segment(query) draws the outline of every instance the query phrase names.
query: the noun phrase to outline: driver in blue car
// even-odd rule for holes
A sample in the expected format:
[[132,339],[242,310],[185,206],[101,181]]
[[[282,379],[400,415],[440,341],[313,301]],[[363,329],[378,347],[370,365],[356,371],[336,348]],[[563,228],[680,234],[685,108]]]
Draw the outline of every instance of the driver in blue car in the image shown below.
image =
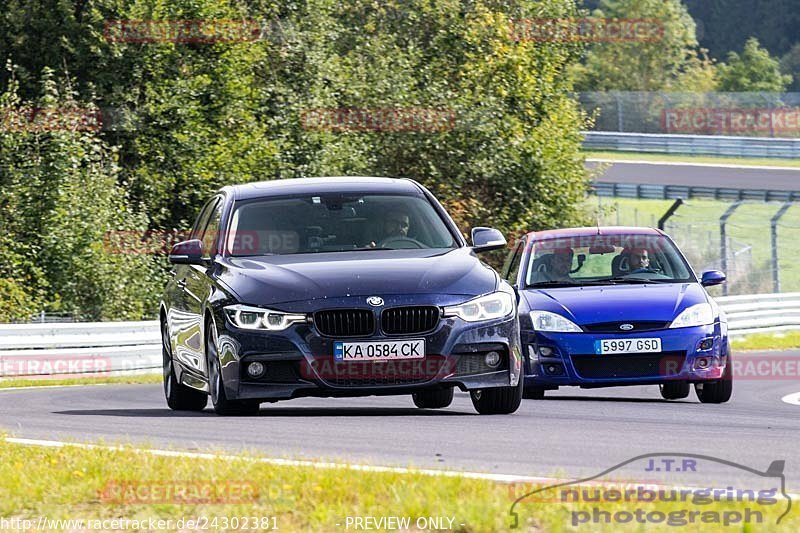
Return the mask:
[[649,253],[647,249],[641,248],[635,248],[630,251],[629,258],[630,272],[631,274],[653,272],[650,265]]
[[550,268],[547,274],[547,281],[567,281],[571,280],[570,274],[573,260],[574,252],[572,248],[561,248],[554,251],[550,264]]

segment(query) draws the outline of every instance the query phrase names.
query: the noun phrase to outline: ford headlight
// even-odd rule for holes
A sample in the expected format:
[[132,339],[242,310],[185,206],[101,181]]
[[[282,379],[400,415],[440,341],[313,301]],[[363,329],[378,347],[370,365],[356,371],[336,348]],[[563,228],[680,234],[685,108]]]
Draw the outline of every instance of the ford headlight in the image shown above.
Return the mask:
[[534,331],[551,332],[582,332],[581,328],[568,319],[556,313],[545,311],[532,311],[530,315],[533,325]]
[[444,307],[444,312],[443,317],[456,316],[468,322],[473,322],[496,319],[505,317],[509,315],[513,312],[515,307],[514,298],[510,293],[502,292],[495,292],[490,294],[479,297],[458,305]]
[[307,316],[303,314],[284,313],[284,312],[237,304],[224,307],[224,310],[229,320],[237,327],[243,329],[257,330],[280,331],[284,330],[293,324],[303,322],[307,322]]
[[692,305],[680,313],[670,326],[670,328],[678,328],[700,326],[713,324],[714,320],[714,315],[711,305],[707,303]]

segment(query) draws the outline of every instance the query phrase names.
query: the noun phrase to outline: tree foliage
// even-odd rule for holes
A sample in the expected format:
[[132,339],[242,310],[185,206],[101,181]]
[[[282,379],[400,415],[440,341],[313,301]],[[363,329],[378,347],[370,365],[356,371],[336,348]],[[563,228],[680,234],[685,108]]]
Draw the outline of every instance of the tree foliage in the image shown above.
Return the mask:
[[652,39],[627,39],[595,43],[590,46],[583,63],[575,69],[576,85],[579,90],[602,91],[617,90],[628,91],[689,90],[712,90],[714,83],[714,67],[699,48],[697,39],[695,22],[680,0],[602,0],[592,16],[603,19],[641,19],[655,22],[661,26],[660,37]]
[[[210,0],[4,0],[0,52],[15,67],[1,78],[9,108],[32,102],[42,105],[97,105],[107,121],[102,132],[0,133],[2,228],[17,244],[18,256],[0,258],[0,279],[10,279],[31,298],[19,307],[46,304],[48,309],[74,311],[90,317],[129,318],[154,315],[163,260],[135,254],[112,254],[101,245],[109,230],[186,230],[204,199],[223,184],[318,175],[381,175],[413,177],[432,189],[452,211],[461,227],[494,224],[507,232],[582,223],[580,204],[587,186],[579,144],[586,119],[568,96],[572,88],[565,71],[578,59],[581,48],[571,43],[516,41],[510,28],[524,18],[576,16],[574,0],[527,0],[510,4],[502,0],[355,0],[344,3],[327,0],[238,2]],[[107,22],[118,20],[205,20],[210,19],[257,21],[262,25],[261,39],[207,43],[144,43],[109,40],[104,33]],[[318,108],[333,109],[421,108],[444,110],[456,117],[451,127],[440,131],[319,131],[303,126],[303,114]]]
[[730,52],[727,63],[720,66],[719,73],[719,90],[729,92],[784,92],[792,80],[792,76],[781,73],[779,60],[771,57],[768,50],[762,48],[756,38],[749,38],[741,54]]

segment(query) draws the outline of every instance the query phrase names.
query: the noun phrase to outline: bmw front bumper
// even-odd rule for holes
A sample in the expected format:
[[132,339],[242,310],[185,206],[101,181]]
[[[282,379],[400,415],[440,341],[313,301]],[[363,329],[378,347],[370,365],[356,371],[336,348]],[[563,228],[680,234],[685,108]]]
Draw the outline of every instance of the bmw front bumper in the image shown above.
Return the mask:
[[[378,331],[369,337],[345,338],[323,336],[313,323],[296,324],[281,332],[256,331],[237,328],[218,311],[215,315],[223,381],[227,397],[233,400],[251,400],[274,401],[305,396],[327,397],[408,394],[419,390],[458,386],[462,391],[516,385],[522,377],[523,357],[520,343],[519,322],[515,315],[493,321],[470,323],[455,317],[440,318],[435,328],[426,334],[386,335]],[[338,361],[334,357],[334,342],[401,341],[405,339],[425,339],[425,359],[380,361]],[[247,374],[247,365],[255,361],[262,363],[266,372],[257,379]],[[388,305],[427,305],[402,297],[385,297]],[[486,362],[486,354],[493,351],[501,355],[499,364],[491,368]],[[332,306],[355,305],[351,302],[326,302]],[[297,313],[298,309],[279,309]]]

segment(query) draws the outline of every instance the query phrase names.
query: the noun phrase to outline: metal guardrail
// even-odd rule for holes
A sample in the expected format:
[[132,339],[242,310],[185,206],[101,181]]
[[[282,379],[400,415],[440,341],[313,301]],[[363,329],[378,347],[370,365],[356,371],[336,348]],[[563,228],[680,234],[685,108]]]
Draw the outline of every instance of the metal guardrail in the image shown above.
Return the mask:
[[583,145],[585,149],[592,150],[630,152],[645,152],[688,155],[708,155],[791,159],[800,157],[800,139],[697,135],[661,134],[631,133],[586,131]]
[[800,292],[789,293],[742,295],[714,298],[727,317],[729,330],[731,335],[745,335],[755,333],[780,332],[790,330],[800,330]]
[[593,182],[592,187],[593,191],[597,196],[646,199],[689,199],[702,198],[729,201],[740,201],[744,200],[794,202],[800,202],[800,191],[788,191],[753,189],[724,188],[693,186],[667,185],[639,184],[608,182]]
[[62,323],[28,324],[0,324],[0,377],[21,376],[36,376],[70,374],[115,375],[126,373],[150,373],[162,368],[160,329],[157,321],[138,322]]
[[[0,377],[37,376],[71,374],[111,375],[122,373],[155,373],[162,368],[160,334],[158,321],[136,322],[66,323],[36,324],[0,324]],[[791,330],[800,330],[800,293],[781,293],[720,297],[715,299],[727,316],[730,334],[734,335]]]

